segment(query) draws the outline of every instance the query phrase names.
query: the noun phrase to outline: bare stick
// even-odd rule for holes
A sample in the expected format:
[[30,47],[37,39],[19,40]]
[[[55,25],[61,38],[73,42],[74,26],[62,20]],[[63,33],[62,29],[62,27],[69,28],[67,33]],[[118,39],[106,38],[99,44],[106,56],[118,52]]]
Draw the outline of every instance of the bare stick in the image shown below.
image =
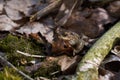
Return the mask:
[[63,0],[57,0],[55,1],[46,7],[42,9],[30,17],[30,22],[32,22],[37,19],[37,20],[44,16],[45,15],[49,13],[59,6],[60,6],[60,5],[62,1]]
[[34,55],[30,55],[32,54],[22,52],[18,50],[16,52],[29,57],[41,58],[45,58],[46,56]]
[[70,16],[71,16],[72,12],[74,9],[78,1],[79,0],[76,0],[68,14],[66,14],[63,18],[59,20],[56,24],[62,26],[66,23]]
[[34,80],[34,79],[24,73],[18,69],[12,64],[1,56],[0,57],[0,61],[7,65],[7,66],[11,67],[15,70],[20,74],[26,78],[28,80]]
[[39,77],[38,80],[51,80],[44,77]]

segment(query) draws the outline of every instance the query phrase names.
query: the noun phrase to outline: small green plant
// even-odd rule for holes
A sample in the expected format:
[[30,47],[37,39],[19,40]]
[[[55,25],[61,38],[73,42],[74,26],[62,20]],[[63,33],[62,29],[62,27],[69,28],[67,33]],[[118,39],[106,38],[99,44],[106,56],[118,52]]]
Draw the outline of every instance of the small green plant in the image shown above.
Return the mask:
[[10,68],[6,67],[5,69],[4,67],[4,70],[0,72],[0,80],[23,80],[23,79],[20,75],[15,72],[16,71]]
[[14,35],[8,34],[9,35],[4,38],[5,39],[0,40],[0,50],[6,53],[6,57],[8,61],[9,61],[16,66],[18,66],[21,62],[25,61],[28,62],[34,58],[27,57],[20,54],[15,51],[19,50],[23,52],[31,54],[35,54],[42,55],[42,50],[40,46],[40,44],[36,44],[31,40],[29,38],[29,40],[22,37],[12,36]]

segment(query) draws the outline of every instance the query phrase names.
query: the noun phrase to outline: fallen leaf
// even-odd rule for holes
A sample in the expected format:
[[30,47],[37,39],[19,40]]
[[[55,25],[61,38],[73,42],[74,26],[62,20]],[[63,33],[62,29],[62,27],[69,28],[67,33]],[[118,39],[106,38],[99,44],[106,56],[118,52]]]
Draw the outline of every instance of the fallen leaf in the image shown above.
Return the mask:
[[107,70],[111,71],[112,72],[119,72],[120,70],[119,66],[120,68],[120,58],[118,56],[114,55],[111,55],[105,59],[102,63],[101,65]]
[[38,22],[28,23],[26,24],[18,30],[16,31],[22,34],[25,33],[27,35],[34,33],[36,33],[40,32],[42,35],[43,36],[44,36],[49,43],[52,43],[53,41],[53,34],[54,36],[53,31],[54,25],[50,23],[52,22],[49,23],[49,21],[47,22],[44,21],[43,23]]
[[30,73],[37,71],[41,66],[43,64],[40,62],[33,65],[24,67],[26,68],[25,69],[25,70]]
[[19,27],[19,25],[14,22],[8,17],[5,15],[0,15],[0,30],[2,30],[9,31],[14,29],[15,28]]
[[104,27],[102,26],[110,22],[111,20],[107,12],[105,12],[107,11],[101,8],[97,8],[93,10],[91,9],[86,8],[88,9],[82,10],[82,12],[78,11],[74,11],[68,21],[64,27],[65,28],[71,31],[75,32],[80,35],[81,33],[91,38],[95,38],[99,36],[104,32]]
[[119,72],[115,74],[112,78],[112,80],[120,80],[120,70]]
[[6,6],[4,7],[7,14],[12,20],[19,20],[23,18],[23,16],[24,15],[20,14],[20,12],[16,10],[9,7],[10,6]]
[[[9,0],[11,1],[6,1],[5,8],[5,10],[8,16],[13,20],[19,20],[25,16],[30,16],[32,12],[32,6],[33,6],[39,3],[41,1],[37,0],[26,0],[28,1],[22,0],[16,0],[18,1],[14,0]],[[14,15],[13,16],[13,14],[14,14]]]
[[[72,0],[68,0],[66,1],[68,2],[64,1],[63,2],[60,9],[58,14],[57,15],[55,19],[57,25],[60,26],[64,26],[70,17],[74,9],[78,3],[80,1],[76,0],[77,1]],[[71,4],[68,4],[69,3]]]
[[0,13],[2,13],[4,4],[4,0],[0,0]]
[[111,16],[115,17],[116,18],[120,18],[120,1],[118,0],[115,1],[111,3],[110,4],[107,8],[107,9]]
[[101,8],[97,8],[95,9],[94,9],[90,18],[92,19],[90,20],[97,21],[95,22],[99,25],[97,26],[102,26],[111,22],[111,18],[107,11],[105,9]]
[[61,70],[63,74],[73,74],[75,71],[78,64],[77,64],[80,60],[81,59],[80,56],[76,56],[72,58],[71,58],[67,56],[63,56],[63,57],[59,59],[58,63],[61,67]]
[[105,68],[99,68],[99,80],[112,80],[112,77],[115,75],[109,71],[104,69]]

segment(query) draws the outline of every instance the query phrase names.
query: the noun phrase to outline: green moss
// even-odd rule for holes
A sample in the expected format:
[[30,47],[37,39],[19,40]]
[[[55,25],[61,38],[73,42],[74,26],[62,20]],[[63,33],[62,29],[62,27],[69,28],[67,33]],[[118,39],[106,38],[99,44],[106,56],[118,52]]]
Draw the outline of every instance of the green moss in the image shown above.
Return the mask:
[[37,54],[42,55],[42,50],[39,44],[32,43],[34,42],[31,40],[25,39],[22,37],[12,36],[14,35],[8,34],[8,36],[7,36],[2,40],[0,40],[0,50],[6,53],[6,56],[9,61],[13,63],[12,64],[16,65],[21,64],[19,63],[23,60],[26,61],[24,60],[28,61],[32,59],[34,58],[27,57],[20,54],[15,51],[19,50],[23,52],[33,54]]
[[55,75],[51,75],[51,73],[58,71],[60,71],[60,66],[56,63],[58,62],[53,62],[55,61],[51,62],[44,62],[43,66],[42,64],[41,66],[37,71],[37,72],[32,73],[32,77],[41,76],[49,78],[55,77]]
[[15,50],[19,50],[24,51],[29,53],[30,52],[32,54],[38,54],[39,53],[40,55],[41,51],[40,46],[36,45],[31,41],[23,38],[21,37],[19,38],[10,34],[7,36],[7,37],[0,41],[0,49],[4,50],[6,52],[12,53],[17,51]]
[[[2,51],[6,53],[6,56],[5,56],[8,61],[9,61],[20,70],[27,74],[28,75],[34,78],[38,76],[42,76],[50,78],[51,77],[50,73],[52,73],[61,69],[60,68],[57,64],[58,63],[53,61],[53,62],[48,61],[45,59],[40,59],[40,62],[41,60],[43,64],[41,66],[36,72],[28,73],[25,69],[26,65],[23,63],[27,62],[26,63],[36,58],[33,58],[27,57],[23,55],[16,52],[18,50],[22,51],[23,52],[32,54],[43,55],[42,53],[43,51],[41,46],[40,43],[36,43],[32,41],[34,40],[29,40],[22,37],[12,36],[14,35],[8,34],[8,36],[7,36],[2,40],[0,40],[0,51]],[[0,80],[19,80],[21,79],[16,79],[17,76],[15,75],[14,77],[14,74],[7,77],[5,78],[1,76],[7,76],[8,72],[8,70],[6,71],[5,69],[5,71],[0,73]],[[11,79],[8,79],[9,78]]]
[[20,75],[15,72],[16,71],[10,68],[6,67],[5,69],[4,67],[4,71],[1,71],[0,74],[0,80],[23,80],[23,79]]

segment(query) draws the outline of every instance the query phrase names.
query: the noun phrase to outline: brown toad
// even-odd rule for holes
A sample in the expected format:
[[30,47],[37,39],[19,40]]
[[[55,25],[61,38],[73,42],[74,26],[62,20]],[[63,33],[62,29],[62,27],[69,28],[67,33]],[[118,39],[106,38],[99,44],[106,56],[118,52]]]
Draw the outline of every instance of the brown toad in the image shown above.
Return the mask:
[[75,54],[80,52],[83,48],[84,46],[84,42],[81,36],[80,37],[77,33],[63,29],[59,28],[60,29],[57,29],[58,38],[62,40],[66,43],[68,43],[66,45],[71,48],[73,49],[73,55],[75,55]]

